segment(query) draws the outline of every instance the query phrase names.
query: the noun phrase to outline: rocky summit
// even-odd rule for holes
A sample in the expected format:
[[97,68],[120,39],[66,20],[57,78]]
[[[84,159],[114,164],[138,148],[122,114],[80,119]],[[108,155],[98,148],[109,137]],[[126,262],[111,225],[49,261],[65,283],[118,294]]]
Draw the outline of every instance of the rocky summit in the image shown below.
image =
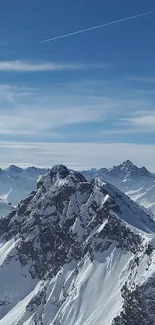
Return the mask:
[[81,173],[68,170],[64,165],[56,165],[48,173],[40,178],[37,185],[37,190],[33,192],[18,204],[17,208],[9,213],[6,217],[0,219],[0,325],[126,325],[135,325],[140,324],[155,325],[155,311],[155,224],[150,216],[118,189],[98,178],[88,181]]
[[150,172],[144,167],[138,167],[131,162],[129,159],[118,165],[108,169],[106,168],[102,168],[98,170],[94,169],[83,171],[82,170],[82,174],[88,179],[99,178],[110,183],[114,185],[126,194],[133,200],[148,211],[151,215],[151,213],[155,215],[155,175]]

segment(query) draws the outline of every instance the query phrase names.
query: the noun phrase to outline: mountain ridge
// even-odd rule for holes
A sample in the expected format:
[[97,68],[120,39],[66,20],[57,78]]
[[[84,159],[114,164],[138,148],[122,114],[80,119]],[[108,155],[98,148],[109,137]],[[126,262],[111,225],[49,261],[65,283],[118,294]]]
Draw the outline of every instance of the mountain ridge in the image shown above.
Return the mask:
[[103,180],[107,181],[114,185],[126,194],[133,200],[143,207],[149,210],[155,215],[155,175],[150,172],[144,167],[140,168],[133,164],[130,160],[126,160],[126,161],[119,165],[108,169],[106,168],[102,168],[98,170],[94,170],[92,175],[92,170],[82,171],[82,174],[86,176],[87,179],[97,178],[98,177]]
[[[155,211],[155,175],[151,173],[144,167],[139,168],[135,165],[129,160],[127,160],[119,165],[108,169],[106,168],[102,168],[98,170],[94,168],[90,170],[80,172],[88,179],[92,179],[98,177],[103,180],[107,181],[114,185],[126,194],[133,200],[135,201],[150,213],[154,219]],[[5,169],[0,169],[0,198],[2,202],[4,196],[6,201],[10,202],[15,206],[25,197],[32,191],[36,189],[36,185],[37,181],[40,177],[48,172],[48,169],[40,168],[32,166],[26,168],[22,168],[15,165],[11,165]],[[4,201],[3,206],[7,207],[6,203]],[[8,210],[6,208],[6,213],[8,212],[10,207],[8,207]]]
[[4,196],[6,201],[11,202],[11,204],[15,206],[23,199],[29,194],[31,193],[31,191],[36,189],[36,186],[38,178],[48,172],[48,169],[39,168],[32,166],[24,169],[15,165],[10,165],[8,168],[4,169],[0,169],[0,199],[2,200]]
[[[122,307],[124,300],[121,290],[125,286],[131,293],[136,286],[145,288],[147,282],[153,280],[155,256],[154,243],[155,224],[150,217],[126,196],[112,185],[99,179],[88,181],[82,174],[68,170],[64,165],[56,165],[39,180],[36,191],[19,203],[16,211],[11,212],[7,217],[0,220],[0,260],[1,264],[0,273],[1,288],[0,297],[0,325],[52,325],[81,325],[85,324],[92,325],[96,324],[103,325],[111,325],[115,318],[121,317]],[[8,281],[10,270],[12,270],[12,281]],[[129,325],[133,324],[130,319]],[[144,318],[146,322],[146,314]]]

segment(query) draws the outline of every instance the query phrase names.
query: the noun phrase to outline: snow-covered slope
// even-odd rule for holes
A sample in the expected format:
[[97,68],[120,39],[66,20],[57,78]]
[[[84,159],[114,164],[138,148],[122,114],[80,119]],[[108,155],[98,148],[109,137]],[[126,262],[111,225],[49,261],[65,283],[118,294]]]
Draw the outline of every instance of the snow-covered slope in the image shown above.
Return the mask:
[[0,198],[0,218],[7,215],[8,213],[9,215],[9,211],[10,212],[14,209],[12,205],[4,199],[2,198]]
[[139,168],[132,163],[132,162],[128,160],[121,164],[122,165],[115,166],[109,169],[103,168],[99,170],[92,169],[87,171],[83,171],[82,173],[89,180],[97,177],[101,179],[109,182],[114,185],[129,196],[133,200],[143,207],[151,210],[155,215],[155,175],[149,172],[145,167]]
[[149,210],[153,212],[154,216],[155,214],[155,184],[153,184],[146,186],[142,187],[137,190],[131,190],[126,192],[126,193],[131,199],[135,201],[142,206]]
[[[37,190],[19,204],[16,211],[11,213],[5,218],[0,220],[0,325],[99,325],[126,324],[123,319],[127,314],[129,318],[128,325],[145,324],[153,325],[155,314],[148,301],[149,293],[152,305],[155,303],[154,290],[155,257],[154,244],[155,224],[150,217],[125,195],[113,186],[98,179],[88,182],[81,174],[68,170],[65,166],[59,165],[52,168],[47,175],[40,179],[37,186]],[[139,308],[144,308],[140,324],[128,315],[128,310],[132,308],[135,302],[132,298],[132,292],[139,304]],[[142,306],[139,298],[143,293]],[[149,309],[151,314],[147,315]],[[150,323],[147,322],[148,316]]]
[[49,170],[33,167],[28,167],[27,169],[23,169],[17,166],[13,165],[11,165],[6,169],[2,170],[1,168],[0,171],[0,197],[3,197],[14,205],[16,205],[24,198],[29,194],[31,193],[31,191],[36,189],[36,185],[37,181],[40,176],[45,174]]

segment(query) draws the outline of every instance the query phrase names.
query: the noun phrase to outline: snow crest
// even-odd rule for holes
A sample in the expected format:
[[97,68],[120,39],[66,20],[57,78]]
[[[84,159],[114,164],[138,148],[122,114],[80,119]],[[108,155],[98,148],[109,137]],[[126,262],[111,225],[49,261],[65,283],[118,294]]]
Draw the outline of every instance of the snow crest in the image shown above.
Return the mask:
[[[79,173],[68,170],[63,164],[53,167],[47,174],[39,179],[36,190],[19,204],[16,210],[10,212],[8,216],[0,219],[0,325],[92,325],[97,324],[102,325],[123,324],[125,317],[129,317],[128,310],[134,308],[134,299],[143,304],[144,312],[144,322],[147,309],[152,312],[151,306],[140,297],[144,294],[148,300],[148,293],[154,292],[154,275],[155,253],[154,247],[155,237],[155,224],[148,214],[112,185],[98,178],[87,182],[85,177]],[[128,325],[133,324],[130,317]],[[154,322],[155,313],[151,316]]]

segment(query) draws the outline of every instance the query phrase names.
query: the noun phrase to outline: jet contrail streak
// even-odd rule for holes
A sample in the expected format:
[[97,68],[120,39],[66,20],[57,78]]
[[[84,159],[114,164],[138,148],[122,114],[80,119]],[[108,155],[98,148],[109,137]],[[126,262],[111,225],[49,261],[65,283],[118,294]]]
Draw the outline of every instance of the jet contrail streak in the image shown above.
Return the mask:
[[119,23],[129,20],[135,19],[139,17],[150,15],[154,13],[155,13],[155,9],[154,11],[147,12],[133,16],[128,17],[121,19],[110,22],[95,26],[85,29],[70,33],[66,34],[51,38],[41,41],[40,43],[43,43],[57,40],[59,39],[68,37],[82,33],[96,29],[97,29],[110,25]]

